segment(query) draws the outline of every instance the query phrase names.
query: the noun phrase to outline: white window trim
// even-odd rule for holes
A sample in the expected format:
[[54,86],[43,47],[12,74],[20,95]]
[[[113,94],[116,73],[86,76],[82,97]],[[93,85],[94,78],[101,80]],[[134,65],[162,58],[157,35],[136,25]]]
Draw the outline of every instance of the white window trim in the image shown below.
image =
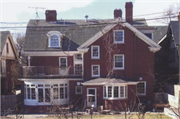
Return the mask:
[[[103,86],[103,99],[109,99],[109,100],[126,99],[128,98],[128,85],[105,85]],[[118,88],[119,94],[118,94],[118,97],[114,97],[114,87],[118,86],[119,88]],[[111,91],[112,92],[112,97],[108,97],[108,86],[112,86],[112,91]],[[120,97],[120,86],[123,86],[124,87],[124,97]],[[106,87],[106,97],[104,97],[105,92],[104,92],[104,87]],[[125,89],[125,88],[127,88]],[[127,89],[127,90],[126,90]]]
[[[82,94],[82,86],[76,86],[75,89],[75,94]],[[81,88],[81,92],[77,92],[77,87],[80,87]]]
[[[50,31],[46,34],[48,37],[48,47],[55,47],[53,48],[61,47],[61,41],[60,43],[62,34],[58,31]],[[51,37],[51,36],[55,35],[58,37],[59,45],[60,46],[52,46],[50,45]]]
[[[113,61],[113,66],[114,70],[124,70],[125,65],[124,67],[125,63],[125,59],[124,54],[115,54],[113,58],[114,58]],[[123,56],[123,67],[115,67],[115,56]]]
[[[113,33],[114,44],[124,44],[125,35],[124,34],[124,30],[114,30]],[[115,31],[122,31],[123,33],[123,41],[116,41],[115,38]]]
[[[100,46],[96,45],[92,45],[94,46],[91,46],[91,59],[100,59]],[[98,57],[93,57],[93,48],[96,47],[98,48]]]
[[59,68],[61,65],[60,59],[63,58],[67,59],[66,60],[66,66],[67,68],[68,64],[67,60],[68,62],[67,57],[59,57]]
[[[94,77],[100,77],[100,65],[92,65],[91,68],[91,76]],[[93,75],[93,66],[98,66],[98,75]]]
[[[137,95],[142,95],[142,96],[145,96],[146,95],[146,81],[139,81],[139,83],[144,83],[145,84],[145,87],[144,87],[145,89],[144,89],[144,93],[139,93],[137,92],[137,89],[136,90]],[[136,88],[138,88],[136,87]]]

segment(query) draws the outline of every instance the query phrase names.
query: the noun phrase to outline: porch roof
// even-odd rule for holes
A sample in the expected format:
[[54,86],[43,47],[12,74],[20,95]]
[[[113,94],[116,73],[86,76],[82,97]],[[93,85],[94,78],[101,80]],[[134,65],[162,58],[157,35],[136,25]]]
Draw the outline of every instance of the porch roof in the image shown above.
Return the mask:
[[128,85],[133,84],[137,84],[138,82],[131,80],[118,79],[114,78],[110,79],[111,78],[98,78],[90,80],[89,80],[82,83],[82,85],[100,85],[115,84],[127,84]]

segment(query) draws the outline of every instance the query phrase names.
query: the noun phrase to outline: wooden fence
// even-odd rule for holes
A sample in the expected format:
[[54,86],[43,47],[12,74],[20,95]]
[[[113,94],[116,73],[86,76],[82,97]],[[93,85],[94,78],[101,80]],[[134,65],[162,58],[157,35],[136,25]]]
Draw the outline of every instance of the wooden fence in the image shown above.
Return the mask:
[[11,109],[15,108],[16,104],[17,106],[17,96],[15,95],[1,95],[1,112],[2,112],[9,109],[10,107]]

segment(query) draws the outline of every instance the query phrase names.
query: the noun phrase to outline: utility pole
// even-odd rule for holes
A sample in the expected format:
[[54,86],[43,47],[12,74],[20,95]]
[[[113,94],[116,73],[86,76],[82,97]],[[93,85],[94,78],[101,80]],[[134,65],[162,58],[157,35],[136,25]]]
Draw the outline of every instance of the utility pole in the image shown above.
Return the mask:
[[40,19],[40,18],[38,14],[38,9],[43,9],[43,10],[47,8],[41,7],[27,7],[29,8],[36,9],[36,15],[35,19]]

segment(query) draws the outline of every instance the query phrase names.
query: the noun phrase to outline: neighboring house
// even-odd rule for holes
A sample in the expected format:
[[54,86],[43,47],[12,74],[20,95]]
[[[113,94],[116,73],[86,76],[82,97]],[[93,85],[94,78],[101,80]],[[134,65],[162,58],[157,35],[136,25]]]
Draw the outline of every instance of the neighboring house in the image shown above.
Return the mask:
[[126,21],[122,20],[122,11],[116,9],[114,12],[114,19],[90,20],[87,15],[85,20],[56,20],[56,11],[52,10],[46,10],[46,20],[30,20],[27,27],[24,52],[27,56],[28,65],[23,67],[22,68],[22,74],[20,80],[24,81],[24,87],[22,91],[24,94],[24,103],[28,109],[39,109],[36,107],[44,107],[52,105],[66,105],[73,104],[75,108],[80,105],[87,107],[91,107],[93,105],[95,109],[99,106],[103,106],[104,109],[113,110],[123,110],[124,105],[129,105],[135,101],[137,97],[141,100],[145,100],[153,101],[154,69],[154,53],[162,48],[156,43],[138,30],[133,26],[142,25],[146,25],[146,21],[133,21],[133,7],[132,2],[126,2]]
[[13,80],[13,71],[12,67],[14,63],[19,60],[18,55],[16,50],[15,45],[13,41],[12,37],[9,31],[0,31],[0,38],[1,36],[0,40],[1,44],[0,53],[1,69],[1,95],[4,95],[13,94],[14,81]]
[[[173,86],[173,85],[178,83],[179,81],[179,44],[180,40],[179,35],[179,28],[180,20],[176,21],[172,21],[170,22],[166,33],[162,39],[157,43],[162,47],[161,50],[156,53],[155,54],[155,69],[156,77],[161,84],[163,84],[160,82],[167,82],[168,84],[172,84],[172,88]],[[164,91],[167,93],[173,94],[174,92],[173,88],[170,90],[167,85]]]

